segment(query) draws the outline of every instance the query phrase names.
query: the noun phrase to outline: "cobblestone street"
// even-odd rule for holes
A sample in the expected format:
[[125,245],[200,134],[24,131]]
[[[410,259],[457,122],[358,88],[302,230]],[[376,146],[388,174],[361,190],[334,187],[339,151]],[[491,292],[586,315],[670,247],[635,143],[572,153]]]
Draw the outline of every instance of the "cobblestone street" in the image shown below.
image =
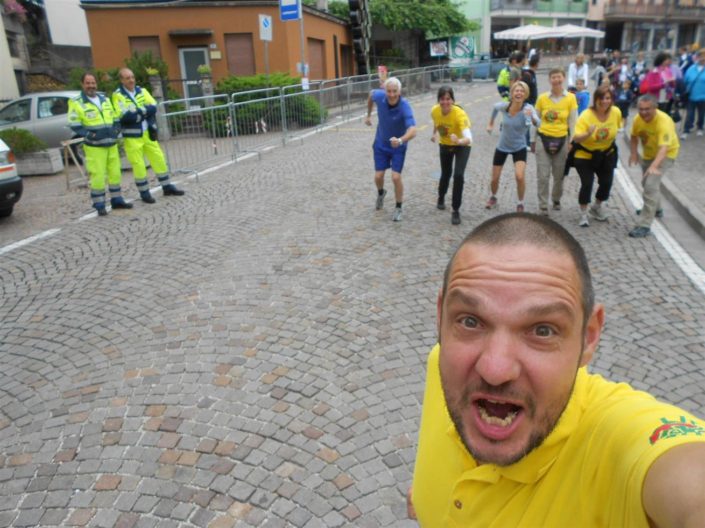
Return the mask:
[[[200,177],[181,184],[188,191],[184,198],[156,196],[157,203],[77,221],[90,208],[86,189],[71,191],[28,225],[19,202],[11,222],[0,223],[2,246],[54,227],[58,232],[0,255],[0,526],[134,526],[401,527],[417,525],[406,519],[405,493],[411,483],[427,355],[435,340],[436,297],[448,257],[470,228],[492,215],[515,210],[515,183],[507,163],[501,180],[498,210],[486,211],[491,161],[498,135],[484,132],[496,94],[493,84],[457,84],[456,97],[473,121],[474,143],[468,165],[461,226],[451,226],[449,212],[435,209],[439,148],[429,141],[432,94],[412,101],[420,131],[410,145],[404,172],[405,194],[403,222],[391,222],[394,200],[388,175],[386,208],[376,212],[371,147],[374,131],[358,120]],[[615,184],[607,222],[578,228],[577,174],[568,177],[562,210],[551,215],[579,238],[590,258],[598,300],[606,305],[608,324],[592,370],[650,392],[705,417],[705,297],[655,236],[636,240],[626,237],[636,218],[621,185]],[[535,161],[531,156],[527,166],[527,211],[536,211]]]

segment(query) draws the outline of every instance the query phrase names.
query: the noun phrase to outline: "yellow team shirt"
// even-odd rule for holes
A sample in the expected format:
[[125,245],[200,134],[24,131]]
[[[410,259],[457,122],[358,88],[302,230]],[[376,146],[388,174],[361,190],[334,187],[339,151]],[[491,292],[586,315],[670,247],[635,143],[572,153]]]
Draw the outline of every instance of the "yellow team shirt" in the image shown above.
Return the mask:
[[636,116],[632,124],[631,132],[631,136],[636,136],[640,139],[642,146],[642,156],[644,160],[653,160],[656,156],[659,148],[665,145],[668,146],[667,155],[668,159],[676,159],[680,146],[674,122],[669,115],[659,110],[657,110],[654,118],[648,123],[642,119],[640,115]]
[[413,479],[412,501],[421,527],[564,528],[593,528],[597,527],[648,528],[648,521],[642,505],[642,487],[647,471],[656,458],[673,447],[690,442],[705,442],[705,423],[676,407],[657,401],[647,393],[636,391],[626,384],[610,382],[598,375],[589,374],[585,368],[579,369],[571,398],[556,427],[540,446],[519,462],[505,467],[490,464],[478,465],[464,447],[447,412],[439,374],[439,346],[435,345],[429,356],[418,448]]
[[[610,109],[607,119],[603,122],[599,120],[593,110],[589,108],[582,112],[578,118],[575,128],[575,134],[576,136],[587,132],[591,125],[595,125],[596,129],[589,137],[581,142],[581,145],[590,150],[606,150],[615,140],[622,121],[621,111],[614,104]],[[582,159],[592,159],[592,154],[582,150],[575,150],[575,158]]]
[[538,131],[541,134],[552,137],[563,137],[568,135],[568,122],[571,111],[577,111],[578,105],[574,94],[567,92],[558,102],[554,102],[550,96],[550,91],[540,95],[537,100],[535,107],[541,121]]
[[447,115],[443,115],[439,104],[432,106],[431,115],[434,124],[439,133],[439,144],[453,146],[454,144],[450,139],[450,135],[454,134],[459,138],[463,138],[462,130],[471,128],[471,122],[465,111],[460,107],[456,105],[452,106],[450,111]]

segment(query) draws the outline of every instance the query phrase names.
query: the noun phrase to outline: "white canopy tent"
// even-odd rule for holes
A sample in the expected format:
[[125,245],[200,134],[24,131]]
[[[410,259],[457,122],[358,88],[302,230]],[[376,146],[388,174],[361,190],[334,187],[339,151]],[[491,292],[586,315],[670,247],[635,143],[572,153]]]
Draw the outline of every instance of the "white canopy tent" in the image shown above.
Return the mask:
[[559,38],[604,38],[605,32],[603,31],[572,24],[567,24],[559,26],[549,29],[554,32],[550,37]]
[[501,40],[532,40],[550,38],[581,38],[585,37],[592,38],[604,38],[606,32],[572,24],[568,24],[552,27],[530,24],[512,28],[494,33],[494,38]]
[[494,34],[494,38],[501,40],[530,40],[542,38],[550,38],[554,35],[550,34],[553,28],[550,27],[531,24],[496,32]]

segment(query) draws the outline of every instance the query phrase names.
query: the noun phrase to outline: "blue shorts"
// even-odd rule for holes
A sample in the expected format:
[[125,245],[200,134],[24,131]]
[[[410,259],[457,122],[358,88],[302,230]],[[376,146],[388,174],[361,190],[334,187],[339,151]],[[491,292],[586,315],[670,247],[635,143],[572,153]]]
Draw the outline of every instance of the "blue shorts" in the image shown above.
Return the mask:
[[400,147],[394,148],[390,146],[381,146],[375,143],[373,146],[373,154],[375,167],[375,171],[384,171],[391,167],[393,172],[401,173],[403,168],[407,146],[403,145]]

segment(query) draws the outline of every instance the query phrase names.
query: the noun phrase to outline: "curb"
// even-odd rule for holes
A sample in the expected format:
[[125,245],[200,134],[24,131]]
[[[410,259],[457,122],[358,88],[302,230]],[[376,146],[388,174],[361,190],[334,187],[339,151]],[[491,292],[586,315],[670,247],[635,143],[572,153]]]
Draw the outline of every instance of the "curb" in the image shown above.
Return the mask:
[[662,179],[662,193],[676,209],[685,221],[696,231],[699,236],[705,240],[705,214],[698,209],[692,201],[688,199],[682,191],[678,189],[674,183],[667,176]]

